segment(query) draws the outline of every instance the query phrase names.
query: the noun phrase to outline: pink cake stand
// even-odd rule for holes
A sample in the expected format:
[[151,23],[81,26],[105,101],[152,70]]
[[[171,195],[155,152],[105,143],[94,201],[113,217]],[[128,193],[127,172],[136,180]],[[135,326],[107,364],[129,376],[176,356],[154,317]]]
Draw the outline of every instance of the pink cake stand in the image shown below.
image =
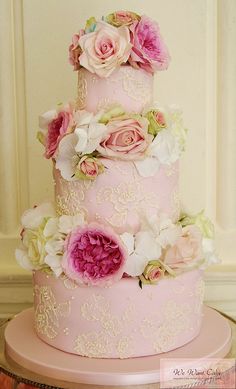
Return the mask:
[[227,320],[216,311],[208,307],[204,307],[204,312],[202,328],[199,336],[191,342],[180,348],[163,354],[147,357],[133,358],[120,360],[118,359],[98,359],[82,357],[66,353],[49,346],[38,338],[34,331],[33,324],[33,309],[28,309],[22,312],[9,322],[5,331],[5,344],[6,354],[15,362],[22,367],[42,376],[47,376],[52,379],[65,381],[73,383],[120,386],[125,385],[149,384],[159,382],[160,378],[160,360],[164,358],[190,358],[198,361],[205,358],[222,358],[226,356],[230,349],[231,345],[231,329]]

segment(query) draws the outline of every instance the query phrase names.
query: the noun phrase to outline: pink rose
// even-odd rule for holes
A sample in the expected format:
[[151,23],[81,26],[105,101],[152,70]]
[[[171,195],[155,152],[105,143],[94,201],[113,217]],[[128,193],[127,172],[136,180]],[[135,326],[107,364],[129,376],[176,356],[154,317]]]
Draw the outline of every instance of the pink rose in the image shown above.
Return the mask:
[[104,171],[104,167],[102,163],[97,158],[86,155],[81,158],[77,167],[78,171],[78,172],[74,173],[77,178],[94,180],[98,175]]
[[123,120],[119,119],[110,120],[107,125],[108,131],[106,135],[103,139],[100,144],[97,148],[97,151],[104,156],[117,158],[122,159],[137,159],[141,158],[152,138],[147,132],[148,124],[147,119],[143,118],[128,118]]
[[142,283],[147,283],[154,284],[164,277],[165,270],[161,267],[161,265],[158,260],[153,260],[155,261],[150,261],[145,268],[143,272],[143,277],[140,279],[144,282]]
[[95,31],[84,35],[79,40],[79,45],[81,46],[82,52],[79,59],[81,65],[92,73],[96,73],[99,77],[107,77],[119,66],[127,61],[130,54],[131,47],[129,30],[125,25],[117,28],[103,21],[96,24]]
[[125,11],[117,11],[113,13],[108,15],[105,19],[106,21],[116,27],[118,27],[124,25],[128,26],[132,24],[134,21],[135,20],[140,20],[140,16],[133,12]]
[[79,227],[67,236],[65,243],[65,251],[62,262],[62,266],[66,275],[80,284],[103,286],[108,286],[122,278],[124,265],[127,253],[119,237],[114,233],[112,229],[94,223],[88,225],[83,227]]
[[174,246],[167,249],[164,255],[164,262],[172,268],[184,268],[192,265],[202,259],[203,259],[202,246],[202,235],[198,227],[194,225],[188,225],[182,229],[182,236],[178,240]]
[[130,56],[129,61],[132,66],[136,68],[141,68],[145,70],[150,73],[153,73],[158,70],[164,70],[168,67],[170,59],[169,53],[167,48],[160,34],[158,24],[154,21],[146,16],[142,16],[140,22],[136,21],[129,27],[131,32],[131,42],[133,46]]
[[46,149],[45,153],[45,157],[49,159],[54,156],[60,141],[64,135],[68,132],[73,121],[72,113],[69,111],[63,110],[58,113],[57,114],[55,118],[48,123],[48,131],[46,136],[45,145]]
[[79,70],[80,66],[79,57],[80,56],[82,52],[79,42],[80,37],[84,35],[85,31],[82,29],[81,29],[78,34],[74,34],[72,38],[72,42],[70,46],[69,47],[69,61],[71,65],[73,65],[75,71]]

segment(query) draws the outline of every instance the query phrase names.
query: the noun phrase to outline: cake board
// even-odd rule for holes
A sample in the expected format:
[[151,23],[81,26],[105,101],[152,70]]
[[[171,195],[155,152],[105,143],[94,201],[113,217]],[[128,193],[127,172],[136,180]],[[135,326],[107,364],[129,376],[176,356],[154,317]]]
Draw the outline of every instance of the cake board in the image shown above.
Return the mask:
[[26,369],[33,371],[34,373],[53,378],[74,383],[104,385],[127,385],[148,384],[159,382],[160,378],[160,360],[164,358],[190,358],[196,360],[207,358],[224,358],[230,350],[231,344],[231,329],[227,320],[216,311],[208,307],[204,307],[204,312],[201,332],[197,338],[182,347],[169,352],[152,356],[125,359],[121,360],[117,359],[102,359],[88,358],[66,353],[56,349],[48,345],[39,339],[34,331],[33,324],[33,308],[28,309],[20,313],[11,321],[8,324],[5,331],[5,344],[6,354],[14,361]]

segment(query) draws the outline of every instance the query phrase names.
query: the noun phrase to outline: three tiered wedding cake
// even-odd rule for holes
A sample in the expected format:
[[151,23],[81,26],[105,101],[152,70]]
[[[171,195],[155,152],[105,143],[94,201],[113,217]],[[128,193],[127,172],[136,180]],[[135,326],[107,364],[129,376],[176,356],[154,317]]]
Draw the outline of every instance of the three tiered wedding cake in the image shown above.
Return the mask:
[[153,102],[153,79],[155,71],[167,69],[170,59],[168,50],[161,36],[157,23],[145,16],[140,16],[133,12],[119,11],[109,15],[98,21],[93,17],[88,20],[85,27],[74,35],[69,50],[69,60],[78,74],[78,95],[75,103],[61,104],[41,116],[38,138],[45,147],[45,157],[52,160],[55,185],[55,204],[44,203],[25,212],[22,217],[21,247],[16,250],[16,258],[23,267],[33,271],[35,308],[35,330],[40,339],[54,347],[69,353],[98,358],[125,358],[158,354],[180,347],[197,336],[201,327],[203,292],[203,268],[216,260],[213,245],[213,226],[201,211],[198,215],[186,215],[180,211],[178,191],[179,158],[185,147],[186,133],[180,110],[173,106],[164,108]]

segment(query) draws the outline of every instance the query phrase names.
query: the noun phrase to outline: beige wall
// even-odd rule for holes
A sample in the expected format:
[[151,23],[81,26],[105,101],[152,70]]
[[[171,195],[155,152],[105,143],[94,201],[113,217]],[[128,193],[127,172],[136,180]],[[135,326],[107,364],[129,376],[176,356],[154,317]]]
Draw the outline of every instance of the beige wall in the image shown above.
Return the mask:
[[101,16],[117,9],[128,8],[139,13],[149,15],[158,21],[172,57],[172,61],[168,71],[157,73],[155,83],[155,99],[162,103],[177,103],[183,108],[186,124],[189,129],[187,150],[181,162],[181,196],[184,207],[195,212],[205,207],[207,214],[215,221],[217,233],[217,248],[223,263],[217,268],[208,273],[212,283],[216,274],[217,282],[229,282],[235,285],[236,259],[236,118],[234,112],[236,100],[236,47],[235,43],[236,27],[234,20],[236,13],[236,0],[85,0],[0,0],[0,42],[1,56],[0,79],[0,98],[1,104],[0,127],[1,136],[0,153],[0,275],[23,276],[24,272],[16,266],[12,253],[19,230],[19,217],[23,210],[39,202],[53,197],[53,189],[50,163],[41,157],[43,151],[35,137],[37,129],[38,115],[53,106],[58,102],[74,98],[76,91],[76,75],[67,61],[67,48],[73,33],[82,26],[90,15]]

